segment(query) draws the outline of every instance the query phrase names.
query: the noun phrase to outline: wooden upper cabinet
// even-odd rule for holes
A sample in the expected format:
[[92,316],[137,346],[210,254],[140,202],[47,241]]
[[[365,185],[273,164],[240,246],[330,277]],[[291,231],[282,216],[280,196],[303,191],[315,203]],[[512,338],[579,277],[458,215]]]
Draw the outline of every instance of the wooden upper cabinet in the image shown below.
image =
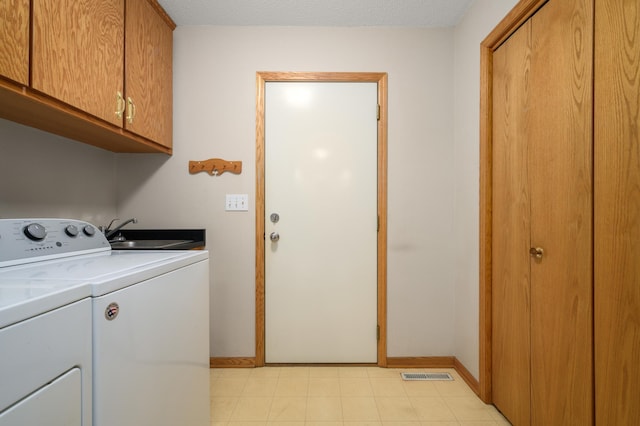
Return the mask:
[[0,3],[0,75],[1,75],[24,85],[28,85],[29,67],[29,0],[2,0]]
[[124,0],[104,0],[100,1],[76,0],[33,0],[32,80],[33,88],[110,123],[121,125],[122,120],[115,111],[122,108],[118,106],[118,93],[123,94],[124,32]]
[[[172,32],[176,25],[155,0],[32,0],[31,83],[26,91],[17,92],[15,87],[4,87],[11,100],[0,101],[0,116],[118,152],[172,152]],[[22,59],[16,61],[25,67],[25,78],[8,77],[25,85],[29,85],[29,0],[3,0],[0,6],[3,19],[0,34],[3,44],[0,48],[0,72],[3,76],[12,63],[14,45],[13,38],[25,39],[26,47]],[[17,12],[19,3],[24,10],[24,34],[20,33],[17,16],[22,18],[22,12]],[[25,103],[20,111],[16,112],[9,105],[16,102]],[[50,117],[60,114],[55,120]]]
[[127,104],[126,118],[124,126],[127,130],[152,140],[169,148],[172,146],[172,33],[173,29],[154,6],[146,0],[126,0],[126,33],[125,81]]
[[0,117],[116,152],[158,152],[172,154],[172,34],[175,24],[156,0],[0,0]]

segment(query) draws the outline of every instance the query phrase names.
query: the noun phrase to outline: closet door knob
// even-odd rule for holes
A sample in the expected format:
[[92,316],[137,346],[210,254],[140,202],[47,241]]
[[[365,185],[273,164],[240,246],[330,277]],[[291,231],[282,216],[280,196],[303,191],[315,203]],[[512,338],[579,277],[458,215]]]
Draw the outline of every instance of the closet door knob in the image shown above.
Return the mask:
[[544,254],[544,250],[542,248],[538,247],[532,247],[529,252],[531,256],[536,258],[537,259],[542,259]]

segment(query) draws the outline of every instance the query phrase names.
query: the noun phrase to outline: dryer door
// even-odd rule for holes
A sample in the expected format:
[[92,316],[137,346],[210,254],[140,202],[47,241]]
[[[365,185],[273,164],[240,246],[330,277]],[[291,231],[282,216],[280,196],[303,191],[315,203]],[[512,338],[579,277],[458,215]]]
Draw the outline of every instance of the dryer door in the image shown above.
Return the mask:
[[48,426],[82,426],[81,372],[79,368],[73,368],[64,374],[27,397],[0,413],[0,426],[31,426],[41,424],[45,418]]

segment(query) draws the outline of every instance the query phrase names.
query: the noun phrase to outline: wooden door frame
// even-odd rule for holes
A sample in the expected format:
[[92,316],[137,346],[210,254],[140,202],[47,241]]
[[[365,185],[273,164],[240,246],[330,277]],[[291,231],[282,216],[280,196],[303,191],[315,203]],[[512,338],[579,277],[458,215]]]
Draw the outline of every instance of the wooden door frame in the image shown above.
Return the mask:
[[379,110],[378,129],[378,160],[377,204],[379,223],[377,239],[377,316],[379,331],[379,338],[377,344],[377,366],[387,367],[386,337],[387,333],[386,317],[387,303],[387,285],[386,281],[387,271],[387,78],[387,73],[320,73],[298,72],[256,72],[256,199],[256,232],[255,236],[256,256],[255,312],[256,320],[255,333],[256,337],[255,366],[265,366],[265,198],[265,187],[264,183],[265,167],[265,88],[267,82],[293,82],[297,81],[314,82],[373,82],[377,84]]
[[508,38],[548,0],[521,0],[480,44],[480,192],[479,255],[479,374],[479,382],[480,398],[486,403],[492,403],[492,231],[492,191],[493,179],[492,150],[493,72],[493,53]]

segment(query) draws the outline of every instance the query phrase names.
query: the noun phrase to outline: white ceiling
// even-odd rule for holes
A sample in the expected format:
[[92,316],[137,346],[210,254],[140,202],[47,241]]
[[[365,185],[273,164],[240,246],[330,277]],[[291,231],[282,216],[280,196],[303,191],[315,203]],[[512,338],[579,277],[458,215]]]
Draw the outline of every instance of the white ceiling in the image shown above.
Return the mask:
[[279,26],[390,26],[413,27],[446,27],[456,25],[474,0],[157,0],[178,25]]

